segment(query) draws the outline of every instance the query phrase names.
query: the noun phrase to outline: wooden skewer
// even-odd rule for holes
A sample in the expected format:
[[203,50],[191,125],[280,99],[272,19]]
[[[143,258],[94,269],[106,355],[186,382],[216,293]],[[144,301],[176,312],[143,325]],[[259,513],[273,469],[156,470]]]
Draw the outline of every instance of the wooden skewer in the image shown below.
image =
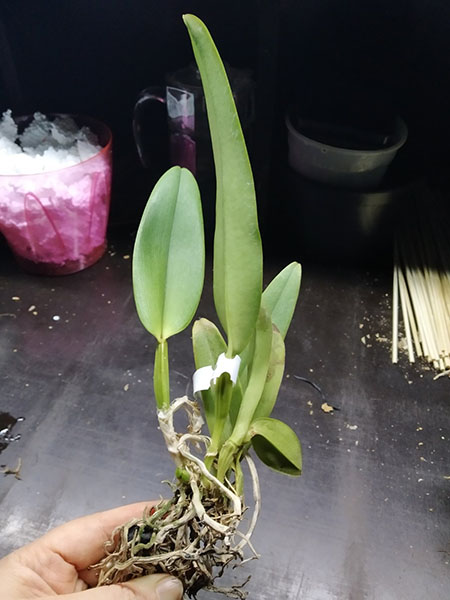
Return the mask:
[[414,363],[414,355],[423,356],[435,368],[443,373],[448,373],[450,364],[450,245],[448,241],[445,219],[439,213],[439,205],[436,201],[432,206],[433,219],[430,215],[430,202],[427,198],[427,213],[417,217],[416,221],[405,228],[407,233],[400,235],[395,245],[394,254],[392,323],[392,362],[398,362],[399,312],[399,297],[405,332],[409,360]]
[[415,319],[414,311],[412,306],[410,297],[405,278],[402,272],[400,270],[399,277],[400,281],[405,290],[405,300],[408,319],[410,325],[413,338],[414,342],[414,345],[417,356],[423,356],[423,354],[418,332]]
[[415,362],[414,352],[412,342],[411,336],[411,332],[406,298],[407,292],[406,286],[403,275],[400,271],[399,276],[399,288],[401,305],[404,327],[405,325],[405,331],[407,343],[409,361],[412,363]]

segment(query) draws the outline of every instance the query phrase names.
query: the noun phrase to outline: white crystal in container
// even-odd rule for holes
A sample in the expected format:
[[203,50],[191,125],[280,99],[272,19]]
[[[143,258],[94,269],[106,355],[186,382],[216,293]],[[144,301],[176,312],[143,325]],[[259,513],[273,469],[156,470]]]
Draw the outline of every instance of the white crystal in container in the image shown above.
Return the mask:
[[63,115],[55,115],[48,118],[38,112],[31,118],[13,120],[10,111],[6,111],[0,124],[0,228],[19,262],[26,270],[37,273],[53,275],[72,273],[83,269],[97,261],[103,254],[106,248],[106,231],[109,213],[111,182],[112,150],[112,136],[108,127],[92,118]]

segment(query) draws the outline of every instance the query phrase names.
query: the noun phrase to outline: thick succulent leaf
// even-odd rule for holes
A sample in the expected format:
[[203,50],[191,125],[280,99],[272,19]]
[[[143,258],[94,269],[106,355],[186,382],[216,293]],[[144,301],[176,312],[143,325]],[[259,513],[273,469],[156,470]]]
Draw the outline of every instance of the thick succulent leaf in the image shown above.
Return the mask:
[[288,330],[294,312],[298,297],[301,279],[301,266],[298,262],[293,262],[283,269],[272,281],[263,292],[262,299],[263,305],[270,315],[274,324],[278,329],[284,339]]
[[192,332],[193,336],[193,346],[195,365],[197,369],[210,365],[213,366],[216,364],[218,356],[226,351],[227,345],[221,333],[214,323],[205,318],[202,318],[195,321]]
[[193,15],[184,15],[183,19],[188,29],[202,81],[205,96],[216,170],[217,191],[216,208],[216,225],[214,243],[214,297],[217,313],[228,338],[228,355],[233,356],[242,352],[251,337],[258,315],[261,301],[262,281],[262,248],[258,224],[254,182],[245,143],[231,90],[223,64],[213,41],[204,23]]
[[[239,376],[237,383],[233,387],[230,408],[230,422],[233,427],[236,421],[240,408],[242,402],[243,394],[243,388],[240,380],[242,376]],[[246,370],[244,367],[244,373],[246,376]]]
[[191,172],[184,168],[173,167],[162,176],[153,189],[141,219],[136,238],[133,256],[133,285],[135,302],[139,317],[145,328],[161,342],[186,328],[192,319],[199,303],[203,285],[204,271],[204,238],[200,196],[197,184]]
[[254,419],[262,417],[266,417],[270,416],[276,401],[281,383],[283,378],[285,361],[285,347],[283,339],[279,331],[274,326],[272,337],[272,343],[269,366],[265,383],[261,398],[254,414]]
[[240,354],[241,362],[239,374],[239,381],[241,385],[242,391],[245,391],[248,383],[248,379],[253,358],[255,350],[255,330],[252,335],[248,344]]
[[[220,332],[214,323],[205,318],[201,318],[194,323],[192,334],[194,357],[196,369],[216,364],[218,356],[226,350],[227,345]],[[210,432],[213,431],[215,419],[215,398],[214,389],[210,389],[201,392],[206,421]]]
[[270,317],[265,310],[261,307],[255,331],[254,352],[249,369],[247,385],[244,392],[234,431],[232,435],[233,441],[239,446],[245,437],[264,389],[268,371],[272,344],[272,323]]
[[286,424],[281,421],[271,418],[260,418],[253,422],[249,431],[249,437],[256,453],[262,462],[274,470],[293,476],[297,476],[301,475],[302,467],[302,455],[300,442],[295,432]]

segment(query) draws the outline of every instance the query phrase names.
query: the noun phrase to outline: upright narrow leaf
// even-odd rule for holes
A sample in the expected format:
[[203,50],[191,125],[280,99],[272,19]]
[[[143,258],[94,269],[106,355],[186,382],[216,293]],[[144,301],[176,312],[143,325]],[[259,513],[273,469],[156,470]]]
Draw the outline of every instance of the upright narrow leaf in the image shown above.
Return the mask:
[[[212,322],[205,318],[201,318],[194,323],[193,330],[193,344],[195,364],[197,369],[210,365],[214,367],[220,354],[226,352],[226,343],[217,327]],[[201,392],[207,424],[210,432],[212,432],[214,427],[215,413],[215,385],[209,389]],[[242,390],[239,376],[238,380],[233,387],[229,419],[230,423],[226,423],[225,434],[230,435],[231,433],[230,427],[235,421],[242,399]]]
[[[230,407],[230,412],[229,416],[230,424],[233,428],[234,427],[241,405],[243,397],[243,387],[241,383],[241,375],[239,375],[238,381],[233,387],[231,402]],[[231,430],[230,433],[231,436]]]
[[274,327],[272,338],[272,344],[270,356],[269,366],[265,383],[261,398],[254,414],[253,419],[261,417],[269,417],[276,402],[280,386],[283,378],[285,361],[285,348],[283,339],[278,329]]
[[265,310],[261,307],[259,317],[256,326],[254,352],[249,373],[247,385],[243,392],[243,396],[239,410],[238,416],[231,415],[232,419],[235,420],[235,427],[232,434],[233,441],[236,445],[240,445],[247,433],[248,428],[252,420],[262,394],[266,381],[269,365],[272,343],[272,336],[273,332],[272,323],[269,316]]
[[[215,366],[219,355],[226,351],[226,343],[217,327],[210,321],[204,318],[195,321],[192,331],[193,349],[194,353],[195,365],[197,369],[208,366]],[[215,414],[215,398],[214,389],[210,388],[201,392],[207,424],[210,432],[214,430]]]
[[272,281],[263,292],[262,299],[263,305],[270,315],[274,324],[278,329],[284,339],[288,330],[295,308],[299,293],[301,277],[301,264],[294,262],[283,269]]
[[203,22],[193,15],[184,15],[183,19],[188,29],[204,89],[216,169],[217,192],[216,211],[216,226],[214,244],[214,296],[217,313],[228,337],[228,354],[232,356],[242,351],[250,339],[258,316],[261,299],[262,281],[262,248],[258,226],[254,182],[240,123],[225,70],[212,38]]
[[193,175],[185,168],[173,167],[163,175],[154,188],[143,214],[136,237],[133,256],[133,285],[135,301],[139,317],[145,328],[161,342],[185,328],[192,319],[198,305],[203,285],[204,269],[204,244],[203,223],[199,190]]
[[231,436],[225,442],[220,451],[217,472],[217,476],[221,481],[231,466],[236,450],[243,446],[247,436],[249,427],[266,382],[272,342],[272,323],[266,311],[261,307],[255,331],[254,353],[247,385],[241,401],[237,417],[235,417],[235,407],[231,403],[230,418],[235,421]]

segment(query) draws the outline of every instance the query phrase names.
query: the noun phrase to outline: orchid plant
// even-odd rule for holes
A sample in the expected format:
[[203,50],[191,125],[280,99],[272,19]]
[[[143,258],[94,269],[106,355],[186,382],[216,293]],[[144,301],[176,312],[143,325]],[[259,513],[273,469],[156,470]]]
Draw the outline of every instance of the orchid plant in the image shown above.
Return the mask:
[[[252,548],[250,537],[256,523],[260,499],[257,471],[251,457],[251,448],[268,467],[291,476],[300,476],[302,464],[300,443],[294,431],[285,423],[271,416],[283,378],[285,358],[284,340],[296,306],[301,281],[301,267],[295,261],[283,269],[263,292],[263,259],[253,176],[241,127],[224,66],[206,26],[194,15],[184,15],[204,89],[215,164],[217,186],[213,265],[213,293],[219,326],[204,318],[195,321],[192,332],[195,365],[194,386],[195,399],[184,398],[171,399],[168,340],[188,327],[197,311],[203,288],[205,264],[205,248],[200,194],[195,178],[189,170],[174,166],[161,177],[151,194],[137,233],[133,257],[133,288],[138,315],[143,325],[156,340],[153,381],[160,428],[176,467],[172,498],[117,531],[100,566],[100,584],[123,581],[139,574],[160,571],[169,572],[182,579],[186,594],[192,597],[202,588],[216,589],[215,581],[229,563],[242,560],[244,547]],[[244,533],[239,530],[245,506],[243,462],[253,483],[254,511],[249,530]],[[174,413],[182,408],[188,413],[188,431],[180,433],[174,429]],[[231,597],[244,597],[245,593],[237,586],[224,591]],[[203,414],[209,432],[203,432]]]

